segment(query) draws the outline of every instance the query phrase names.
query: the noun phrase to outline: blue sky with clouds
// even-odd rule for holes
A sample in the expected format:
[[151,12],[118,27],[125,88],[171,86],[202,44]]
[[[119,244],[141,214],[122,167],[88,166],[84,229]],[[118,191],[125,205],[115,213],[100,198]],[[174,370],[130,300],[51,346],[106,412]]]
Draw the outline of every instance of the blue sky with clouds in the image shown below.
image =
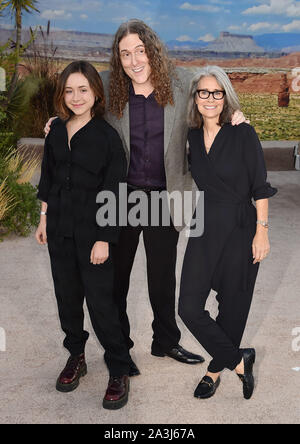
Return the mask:
[[[120,24],[130,18],[138,18],[143,20],[156,30],[163,40],[167,41],[176,39],[180,41],[191,40],[213,40],[222,31],[255,35],[267,33],[280,33],[295,32],[300,34],[300,0],[294,0],[202,0],[133,0],[62,0],[39,0],[38,5],[41,14],[24,14],[24,26],[46,25],[49,19],[53,28],[100,33],[114,33]],[[0,25],[10,26],[11,22],[8,16],[0,19]]]

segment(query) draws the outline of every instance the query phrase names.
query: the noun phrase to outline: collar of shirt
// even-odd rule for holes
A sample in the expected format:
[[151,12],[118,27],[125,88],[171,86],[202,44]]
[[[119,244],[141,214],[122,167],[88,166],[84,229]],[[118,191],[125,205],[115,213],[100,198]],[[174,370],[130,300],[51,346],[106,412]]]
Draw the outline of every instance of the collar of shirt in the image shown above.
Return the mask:
[[147,97],[141,94],[136,94],[133,87],[132,82],[130,82],[129,87],[129,99],[131,103],[136,101],[143,100],[151,100],[156,101],[155,98],[155,91],[154,91]]

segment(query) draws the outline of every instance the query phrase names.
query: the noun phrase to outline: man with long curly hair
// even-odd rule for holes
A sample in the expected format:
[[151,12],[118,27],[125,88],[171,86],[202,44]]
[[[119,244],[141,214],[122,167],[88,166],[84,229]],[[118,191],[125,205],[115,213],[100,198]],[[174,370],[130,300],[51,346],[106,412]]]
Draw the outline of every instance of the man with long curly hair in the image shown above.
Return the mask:
[[[186,70],[175,68],[168,57],[163,44],[153,30],[140,20],[133,19],[121,25],[115,35],[109,72],[100,73],[109,103],[106,118],[118,131],[122,139],[129,166],[127,179],[128,193],[138,190],[146,192],[166,190],[171,193],[176,190],[181,192],[192,189],[192,183],[188,168],[186,149],[187,131],[186,114],[189,88],[191,76]],[[119,306],[121,322],[128,347],[132,348],[134,344],[130,336],[130,325],[126,310],[130,276],[141,231],[143,236],[147,260],[148,291],[154,316],[153,329],[152,356],[167,356],[188,364],[195,364],[204,362],[203,358],[187,351],[178,344],[181,335],[175,320],[176,261],[179,232],[182,227],[174,226],[171,219],[169,226],[164,226],[160,217],[160,226],[130,226],[122,227],[118,245],[114,247],[113,253],[115,266],[115,295]],[[140,371],[132,361],[131,376],[138,375]],[[236,117],[238,123],[245,120],[241,112]]]
[[[141,190],[150,196],[151,191],[185,192],[192,189],[192,180],[188,168],[186,146],[188,129],[186,116],[191,74],[186,70],[174,67],[167,54],[163,44],[154,31],[142,21],[133,19],[121,25],[115,35],[109,71],[99,73],[102,79],[108,106],[105,118],[118,132],[122,140],[128,163],[127,185],[129,194],[137,190]],[[115,279],[114,288],[124,335],[129,349],[135,345],[130,337],[130,326],[127,314],[127,297],[131,272],[141,232],[143,236],[147,260],[148,290],[154,317],[152,325],[153,330],[152,355],[161,357],[166,356],[187,364],[195,364],[204,362],[203,358],[187,351],[179,345],[181,334],[175,319],[176,262],[178,237],[183,226],[175,223],[174,210],[170,209],[171,216],[168,226],[159,214],[159,225],[135,226],[128,224],[121,229],[118,245],[113,248],[113,256],[115,268]],[[233,116],[232,124],[238,124],[246,120],[240,111]],[[130,376],[140,375],[139,370],[132,360],[130,371]],[[129,203],[128,212],[133,207]],[[148,208],[151,214],[151,203]],[[48,124],[45,131],[50,129]]]

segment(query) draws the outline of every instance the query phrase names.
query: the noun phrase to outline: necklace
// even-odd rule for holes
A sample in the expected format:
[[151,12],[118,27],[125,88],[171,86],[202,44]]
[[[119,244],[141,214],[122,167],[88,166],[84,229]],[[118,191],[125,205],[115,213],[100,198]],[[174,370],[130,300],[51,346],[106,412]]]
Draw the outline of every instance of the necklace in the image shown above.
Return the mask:
[[207,154],[208,154],[212,146],[217,135],[221,128],[221,127],[214,131],[212,135],[210,135],[205,127],[203,127],[204,131],[204,141],[205,147]]

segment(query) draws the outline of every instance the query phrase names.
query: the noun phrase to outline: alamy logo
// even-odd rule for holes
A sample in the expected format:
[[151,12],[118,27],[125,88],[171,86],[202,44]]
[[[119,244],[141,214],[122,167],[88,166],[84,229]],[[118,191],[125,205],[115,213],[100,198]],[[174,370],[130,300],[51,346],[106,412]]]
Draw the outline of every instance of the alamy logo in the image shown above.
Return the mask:
[[4,329],[0,327],[0,352],[5,352],[6,350],[6,334]]
[[0,67],[0,91],[5,91],[6,89],[6,73],[4,69]]
[[128,196],[127,184],[122,182],[119,186],[119,198],[117,203],[115,194],[110,191],[102,191],[98,193],[96,202],[103,204],[97,212],[96,219],[99,226],[130,226],[134,227],[139,226],[168,226],[172,223],[170,217],[170,211],[173,215],[173,222],[175,226],[187,226],[186,237],[197,237],[202,236],[204,229],[204,191],[195,191],[197,192],[187,191],[182,192],[176,191],[170,193],[166,191],[151,191],[149,194],[141,190],[132,191]]

